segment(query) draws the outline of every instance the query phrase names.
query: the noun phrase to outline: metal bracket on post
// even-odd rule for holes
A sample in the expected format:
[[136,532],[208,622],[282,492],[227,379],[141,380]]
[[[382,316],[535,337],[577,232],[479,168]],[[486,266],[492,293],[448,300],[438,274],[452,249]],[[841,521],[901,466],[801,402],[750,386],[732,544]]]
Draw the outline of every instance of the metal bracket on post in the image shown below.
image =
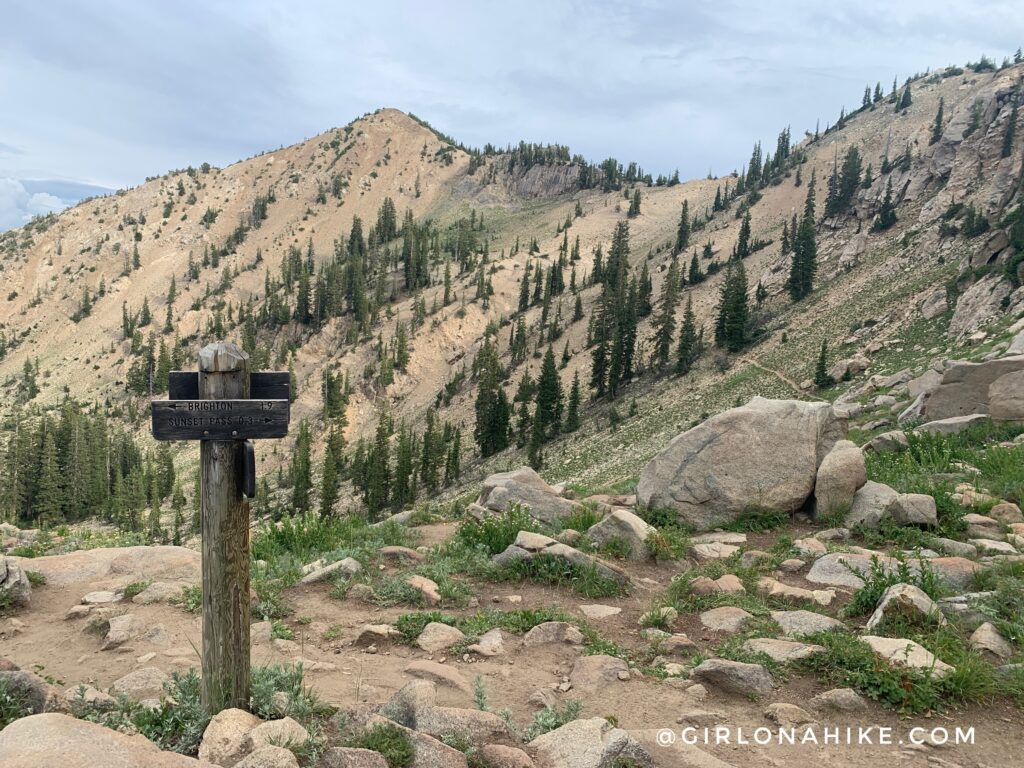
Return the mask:
[[246,440],[242,442],[243,452],[242,475],[242,489],[243,495],[247,498],[254,498],[256,494],[256,468],[254,444],[251,440]]

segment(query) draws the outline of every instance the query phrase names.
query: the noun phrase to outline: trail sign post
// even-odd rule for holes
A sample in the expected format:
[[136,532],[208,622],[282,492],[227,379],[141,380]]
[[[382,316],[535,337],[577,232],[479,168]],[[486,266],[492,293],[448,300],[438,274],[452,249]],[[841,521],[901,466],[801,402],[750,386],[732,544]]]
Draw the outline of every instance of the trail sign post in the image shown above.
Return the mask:
[[171,372],[170,399],[151,402],[153,437],[159,440],[200,440],[201,467],[202,613],[202,702],[211,715],[230,707],[248,709],[250,682],[250,580],[249,498],[255,494],[255,457],[251,439],[285,437],[290,416],[288,372],[248,373],[249,356],[232,343],[206,345],[199,353],[198,372]]

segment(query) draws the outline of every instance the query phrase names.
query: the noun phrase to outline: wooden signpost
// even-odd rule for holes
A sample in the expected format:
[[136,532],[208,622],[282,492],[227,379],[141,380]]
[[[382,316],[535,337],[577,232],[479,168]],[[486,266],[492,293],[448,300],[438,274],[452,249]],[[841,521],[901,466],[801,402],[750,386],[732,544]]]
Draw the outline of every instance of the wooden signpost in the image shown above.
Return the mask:
[[250,581],[249,498],[255,494],[255,458],[251,439],[285,437],[290,416],[289,377],[288,372],[248,373],[249,356],[232,343],[206,345],[199,353],[198,372],[171,372],[170,399],[151,402],[153,437],[159,440],[199,440],[201,462],[202,620],[202,702],[211,715],[229,707],[248,709],[250,682]]

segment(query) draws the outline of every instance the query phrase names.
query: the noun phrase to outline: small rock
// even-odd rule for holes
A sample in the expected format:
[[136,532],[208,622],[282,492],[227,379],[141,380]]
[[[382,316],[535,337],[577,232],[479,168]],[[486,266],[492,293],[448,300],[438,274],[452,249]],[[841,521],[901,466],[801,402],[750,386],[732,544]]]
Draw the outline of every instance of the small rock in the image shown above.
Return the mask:
[[594,620],[599,620],[620,614],[622,609],[618,607],[598,604],[584,604],[579,606],[580,612],[589,619]]
[[566,622],[555,622],[543,622],[529,630],[523,638],[523,645],[528,647],[550,643],[560,643],[576,645],[582,645],[585,638],[577,628]]
[[985,622],[978,627],[970,637],[969,641],[972,647],[979,651],[987,653],[1002,661],[1009,659],[1013,654],[1013,648],[1010,644],[999,632],[994,625],[989,622]]
[[465,640],[466,636],[457,628],[438,622],[429,622],[416,640],[416,645],[429,653],[435,653],[449,648]]
[[872,615],[864,627],[869,630],[874,629],[886,619],[895,616],[899,616],[918,622],[931,620],[937,622],[940,626],[946,624],[946,620],[938,606],[925,592],[915,585],[900,583],[890,586],[884,591]]
[[381,753],[369,749],[340,747],[333,747],[326,750],[319,765],[323,768],[389,768],[387,761]]
[[493,628],[479,637],[477,643],[471,645],[466,649],[470,652],[478,654],[482,656],[491,657],[501,655],[505,652],[504,641],[504,634],[500,628]]
[[770,638],[753,638],[743,643],[744,650],[754,653],[763,653],[774,661],[781,663],[787,663],[807,658],[826,650],[823,646]]
[[806,567],[806,563],[802,560],[795,558],[790,558],[781,562],[779,566],[780,570],[787,573],[796,573]]
[[159,699],[164,694],[164,685],[170,678],[161,670],[154,667],[146,667],[127,674],[113,683],[111,690],[114,695],[125,695],[136,701],[153,698]]
[[691,671],[691,678],[726,692],[742,695],[761,694],[770,691],[773,686],[770,675],[761,664],[750,664],[722,659],[710,659],[703,662]]
[[884,658],[894,665],[929,670],[934,677],[941,678],[953,670],[951,666],[943,662],[917,643],[903,638],[893,638],[865,635],[858,638],[869,645],[875,653]]
[[405,673],[415,678],[429,681],[435,684],[469,693],[473,690],[467,679],[454,667],[428,660],[416,660],[405,667]]
[[791,637],[799,637],[825,631],[845,630],[845,625],[840,621],[831,617],[810,611],[802,610],[793,611],[772,611],[770,616],[780,627],[785,635]]
[[254,751],[268,745],[302,745],[309,737],[309,732],[300,724],[289,716],[281,719],[264,722],[258,725],[249,732],[247,742],[249,750]]
[[727,559],[737,553],[740,549],[736,546],[717,542],[698,544],[691,546],[689,553],[691,557],[699,562],[706,562],[721,559]]
[[211,719],[204,732],[198,753],[199,759],[225,767],[232,766],[245,756],[248,750],[248,735],[257,726],[261,724],[263,720],[248,712],[235,708],[229,708],[221,711]]
[[1004,524],[1009,525],[1020,523],[1024,523],[1024,517],[1018,505],[1011,502],[1003,501],[993,507],[989,512],[988,516],[997,521]]
[[811,704],[821,709],[828,709],[846,712],[855,712],[867,710],[868,706],[867,700],[850,688],[840,688],[828,690],[811,698]]
[[422,596],[424,601],[427,606],[436,606],[440,604],[441,598],[438,585],[430,579],[420,575],[411,575],[406,580],[407,584],[418,591]]
[[764,712],[765,717],[780,726],[785,727],[794,727],[814,723],[816,722],[812,716],[801,708],[795,705],[787,703],[775,703],[768,706]]
[[701,624],[708,629],[716,632],[731,633],[739,632],[746,621],[753,617],[750,613],[738,607],[726,606],[709,610],[700,614]]
[[234,768],[300,768],[296,756],[289,750],[281,746],[267,745],[256,749],[236,764]]
[[626,676],[625,680],[629,678],[629,667],[623,660],[616,657],[600,654],[578,657],[574,663],[569,678],[574,687],[585,689],[597,689],[621,679],[619,675],[624,672]]

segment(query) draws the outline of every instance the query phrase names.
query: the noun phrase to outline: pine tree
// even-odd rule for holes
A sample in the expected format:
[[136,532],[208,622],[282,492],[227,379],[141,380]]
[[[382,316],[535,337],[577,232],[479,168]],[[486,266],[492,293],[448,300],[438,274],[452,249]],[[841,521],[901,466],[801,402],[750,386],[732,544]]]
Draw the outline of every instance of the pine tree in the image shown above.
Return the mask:
[[675,372],[680,375],[684,375],[690,371],[699,354],[697,330],[692,305],[692,296],[688,295],[677,347]]
[[630,219],[640,215],[641,211],[641,198],[640,189],[636,188],[631,198],[627,214]]
[[530,466],[535,470],[540,470],[543,466],[543,452],[542,447],[544,443],[543,429],[543,424],[535,413],[532,424],[527,454]]
[[540,375],[538,379],[536,400],[535,421],[540,423],[541,439],[545,440],[560,432],[563,403],[563,392],[552,349],[549,345],[543,359]]
[[944,104],[944,98],[940,97],[938,108],[933,125],[929,143],[931,145],[936,143],[941,139],[943,130]]
[[750,253],[751,223],[750,213],[747,211],[742,220],[738,235],[735,253],[736,257],[740,259],[746,258]]
[[301,419],[290,470],[292,486],[292,507],[295,512],[300,514],[310,511],[310,491],[312,487],[311,460],[311,445],[312,439],[308,420]]
[[820,351],[815,368],[814,381],[815,386],[820,389],[824,389],[834,384],[833,379],[828,375],[827,366],[827,342],[823,339],[821,344]]
[[569,396],[564,427],[564,431],[568,433],[574,432],[578,430],[580,426],[580,417],[581,395],[578,371],[574,374]]
[[893,199],[892,182],[891,175],[887,181],[885,196],[878,216],[873,226],[876,231],[883,231],[889,228],[895,224],[897,220],[895,205]]
[[1014,100],[1003,139],[1001,154],[1002,158],[1010,157],[1013,151],[1015,132],[1018,115],[1018,110],[1019,96],[1015,94]]
[[184,540],[185,528],[184,512],[185,502],[185,498],[180,486],[176,484],[172,497],[171,506],[173,514],[172,535],[171,543],[176,546],[181,546]]
[[687,276],[687,280],[690,285],[696,285],[702,282],[705,277],[701,270],[700,265],[696,251],[695,251],[691,259]]
[[321,517],[327,517],[331,515],[338,496],[339,470],[335,453],[329,447],[325,452],[321,477],[320,502],[319,513]]
[[817,252],[814,191],[815,187],[815,179],[813,174],[809,185],[803,213],[793,241],[793,256],[787,285],[792,299],[796,302],[808,295],[813,290],[813,282],[817,266]]
[[474,437],[479,447],[482,457],[487,457],[503,450],[508,446],[508,434],[511,409],[506,395],[501,385],[503,375],[496,351],[488,337],[479,353],[475,366],[478,378],[478,391],[475,403],[476,424],[474,430]]
[[739,351],[747,343],[749,311],[746,274],[742,261],[730,261],[721,287],[715,331],[715,343],[733,352]]
[[449,486],[458,481],[461,476],[461,430],[458,428],[454,428],[450,440],[445,465],[445,477],[444,482],[445,486]]
[[667,365],[672,349],[672,345],[676,326],[675,315],[678,298],[679,280],[679,267],[677,259],[673,258],[671,262],[662,286],[662,291],[659,303],[659,311],[653,322],[655,329],[654,357],[658,367],[663,368]]
[[691,230],[688,201],[684,200],[682,204],[680,218],[677,229],[675,248],[676,255],[688,247]]
[[897,111],[902,111],[907,109],[912,105],[911,84],[908,82],[899,100],[897,107]]
[[390,454],[389,439],[390,434],[388,413],[382,411],[380,415],[373,445],[366,459],[364,500],[371,518],[376,519],[381,511],[387,508],[390,500],[391,486]]

